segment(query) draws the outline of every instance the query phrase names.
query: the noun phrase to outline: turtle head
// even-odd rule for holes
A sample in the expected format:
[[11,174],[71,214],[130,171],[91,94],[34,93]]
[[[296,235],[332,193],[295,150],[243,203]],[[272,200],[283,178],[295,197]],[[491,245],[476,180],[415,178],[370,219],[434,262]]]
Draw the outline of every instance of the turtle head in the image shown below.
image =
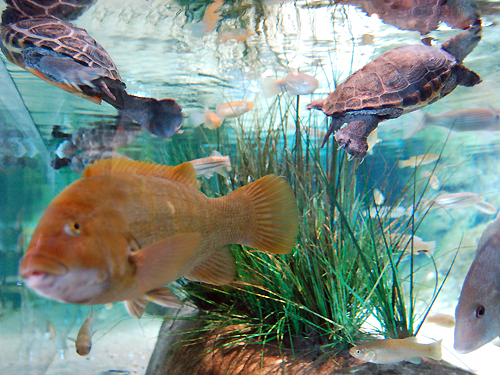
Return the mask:
[[356,138],[351,138],[347,132],[343,132],[341,128],[334,136],[340,148],[344,149],[348,154],[355,158],[364,159],[366,155],[368,150],[368,146],[367,142]]
[[138,123],[149,132],[159,137],[164,138],[169,137],[176,133],[182,125],[183,117],[181,108],[173,99],[165,99],[159,100],[152,98],[147,98],[126,94],[124,97],[124,105],[121,111],[133,120]]
[[479,18],[475,23],[465,30],[457,35],[449,39],[442,45],[442,49],[453,55],[457,60],[461,63],[465,58],[475,47],[479,42],[481,38],[481,22]]

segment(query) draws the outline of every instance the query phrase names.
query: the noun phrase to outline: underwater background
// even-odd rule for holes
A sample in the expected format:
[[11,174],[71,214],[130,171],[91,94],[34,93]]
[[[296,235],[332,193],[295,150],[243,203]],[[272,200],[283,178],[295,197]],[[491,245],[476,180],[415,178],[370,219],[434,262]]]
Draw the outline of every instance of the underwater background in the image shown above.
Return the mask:
[[[453,329],[422,322],[427,315],[445,314],[453,316],[464,279],[473,260],[479,238],[500,207],[499,181],[500,79],[500,3],[495,1],[456,1],[457,13],[447,18],[395,16],[373,11],[372,4],[392,2],[346,1],[221,1],[99,0],[72,23],[86,30],[110,54],[130,94],[147,97],[175,99],[185,115],[181,131],[169,138],[156,137],[120,116],[108,103],[98,105],[61,90],[8,61],[4,54],[0,54],[0,350],[0,374],[68,374],[145,373],[163,319],[178,312],[150,306],[140,321],[127,315],[121,303],[93,307],[97,318],[93,349],[89,357],[78,357],[72,342],[91,307],[59,303],[39,296],[25,286],[18,273],[19,263],[42,213],[53,198],[75,179],[91,161],[117,153],[133,159],[171,165],[210,156],[214,150],[230,158],[232,166],[228,178],[216,173],[199,177],[199,188],[211,197],[221,195],[271,172],[283,176],[293,185],[299,204],[301,229],[292,267],[288,258],[237,256],[240,275],[248,273],[248,281],[255,277],[244,264],[262,264],[262,269],[290,266],[290,274],[308,277],[300,271],[303,259],[295,255],[313,243],[316,248],[339,249],[332,227],[347,233],[352,228],[375,249],[394,248],[397,256],[378,271],[398,278],[397,287],[387,281],[387,291],[398,289],[406,298],[391,300],[382,314],[368,297],[356,309],[344,312],[345,321],[337,320],[343,311],[328,312],[324,332],[339,324],[344,328],[333,341],[352,344],[369,331],[398,337],[405,329],[431,340],[443,339],[443,359],[478,374],[494,374],[499,348],[491,343],[467,355],[458,355],[453,349]],[[421,44],[421,38],[433,38],[438,46],[471,24],[476,14],[482,15],[482,39],[463,63],[483,79],[476,87],[457,87],[450,95],[423,109],[380,124],[377,129],[378,141],[361,163],[333,145],[333,136],[324,148],[319,148],[328,127],[327,115],[305,107],[313,100],[326,98],[344,79],[387,50],[407,44]],[[496,115],[496,130],[460,132],[437,126],[416,127],[430,117],[458,110],[475,110],[489,107]],[[319,80],[314,92],[295,96],[288,90],[265,96],[265,86],[298,71]],[[205,125],[206,112],[232,100],[253,102],[253,108],[239,117],[223,119],[221,126]],[[221,300],[217,314],[232,304],[182,280],[177,284],[192,304],[207,309]],[[479,195],[477,203],[429,209],[425,204],[446,193],[473,193]],[[403,168],[400,162],[425,153],[440,156],[430,164]],[[306,330],[313,318],[291,316],[283,331]],[[355,253],[334,254],[341,268],[351,264]],[[406,235],[416,235],[427,243],[422,251],[409,251],[416,244]],[[405,324],[404,330],[384,314],[392,308]],[[358,269],[360,291],[370,270],[366,264]],[[333,294],[349,290],[340,285],[332,285]],[[236,293],[255,293],[240,286]],[[255,306],[266,303],[240,298]],[[375,292],[378,281],[369,280]],[[309,278],[296,283],[308,286]],[[391,234],[379,237],[388,227]],[[314,256],[318,264],[326,260]]]

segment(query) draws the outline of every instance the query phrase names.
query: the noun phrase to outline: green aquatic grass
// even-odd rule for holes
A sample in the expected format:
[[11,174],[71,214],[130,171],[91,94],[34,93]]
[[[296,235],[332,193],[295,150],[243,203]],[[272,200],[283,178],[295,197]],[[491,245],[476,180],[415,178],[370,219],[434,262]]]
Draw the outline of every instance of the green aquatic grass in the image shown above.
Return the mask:
[[[411,206],[407,214],[395,219],[390,217],[397,211],[375,206],[371,181],[367,178],[370,166],[357,160],[348,160],[347,154],[330,143],[323,150],[318,147],[322,139],[309,136],[323,125],[314,117],[298,116],[299,100],[282,95],[270,102],[265,113],[255,113],[253,129],[247,130],[246,123],[236,119],[232,130],[226,123],[215,133],[198,128],[194,137],[185,142],[170,143],[164,155],[164,162],[175,164],[210,154],[207,144],[230,156],[233,166],[228,179],[218,176],[211,179],[201,178],[201,188],[208,196],[222,196],[263,176],[272,173],[283,176],[291,185],[297,199],[299,211],[299,233],[296,246],[290,255],[274,255],[235,245],[231,246],[238,265],[239,279],[230,285],[221,287],[181,280],[181,291],[189,302],[201,309],[207,330],[236,325],[225,345],[277,342],[287,348],[319,346],[326,351],[344,348],[367,336],[360,326],[372,315],[380,325],[370,333],[380,333],[387,338],[401,338],[415,335],[440,290],[437,269],[431,258],[430,267],[436,272],[436,283],[425,295],[430,296],[427,308],[419,311],[416,307],[420,289],[430,289],[419,284],[419,275],[412,250],[409,257],[402,251],[408,242],[402,240],[404,234],[412,235],[417,231],[426,213],[421,208],[422,197],[427,187],[418,185],[415,170],[401,194],[394,192],[390,198],[394,207],[404,203]],[[410,275],[400,274],[400,266],[410,258]],[[293,132],[287,130],[292,125],[296,128]],[[243,118],[248,121],[250,113]]]

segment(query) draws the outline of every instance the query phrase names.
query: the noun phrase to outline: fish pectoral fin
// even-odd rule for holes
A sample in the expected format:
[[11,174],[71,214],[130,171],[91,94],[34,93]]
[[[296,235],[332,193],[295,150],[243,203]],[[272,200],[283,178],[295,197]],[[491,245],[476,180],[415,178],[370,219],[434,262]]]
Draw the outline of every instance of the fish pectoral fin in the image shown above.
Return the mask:
[[221,250],[203,261],[187,274],[183,275],[190,280],[202,282],[217,285],[227,285],[236,279],[236,263],[232,254],[228,248],[222,248]]
[[421,357],[411,357],[413,358],[406,359],[406,361],[414,364],[420,364],[422,361]]
[[200,233],[179,233],[156,242],[137,251],[129,255],[130,262],[135,265],[138,290],[143,294],[156,289],[170,282],[174,281],[182,275],[183,269],[192,258],[199,245],[201,237]]
[[148,292],[144,295],[135,299],[131,300],[124,301],[126,310],[130,315],[135,317],[140,318],[144,312],[149,301],[161,306],[171,308],[181,308],[183,305],[178,296],[174,294],[170,288],[166,287],[161,288],[155,289]]
[[180,309],[183,305],[178,296],[168,287],[163,287],[147,292],[146,296],[149,301],[164,307],[173,308]]
[[210,157],[223,157],[223,155],[219,152],[217,150],[213,150],[211,154],[210,153]]
[[217,172],[218,174],[225,178],[228,178],[228,174],[226,168],[227,167],[222,167],[217,170]]
[[76,343],[76,339],[69,337],[67,337],[67,339],[75,343]]
[[124,303],[126,310],[129,314],[130,315],[140,319],[149,301],[146,297],[142,296],[132,300],[128,300],[124,301]]

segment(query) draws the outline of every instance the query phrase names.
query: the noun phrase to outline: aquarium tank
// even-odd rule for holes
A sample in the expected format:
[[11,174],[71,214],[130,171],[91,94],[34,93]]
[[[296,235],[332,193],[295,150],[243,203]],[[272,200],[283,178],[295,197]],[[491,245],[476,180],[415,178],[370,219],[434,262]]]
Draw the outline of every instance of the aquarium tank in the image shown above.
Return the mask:
[[500,2],[491,0],[7,0],[1,1],[0,99],[0,375],[319,374],[495,374],[498,370],[500,323],[500,217],[499,170],[500,141]]

